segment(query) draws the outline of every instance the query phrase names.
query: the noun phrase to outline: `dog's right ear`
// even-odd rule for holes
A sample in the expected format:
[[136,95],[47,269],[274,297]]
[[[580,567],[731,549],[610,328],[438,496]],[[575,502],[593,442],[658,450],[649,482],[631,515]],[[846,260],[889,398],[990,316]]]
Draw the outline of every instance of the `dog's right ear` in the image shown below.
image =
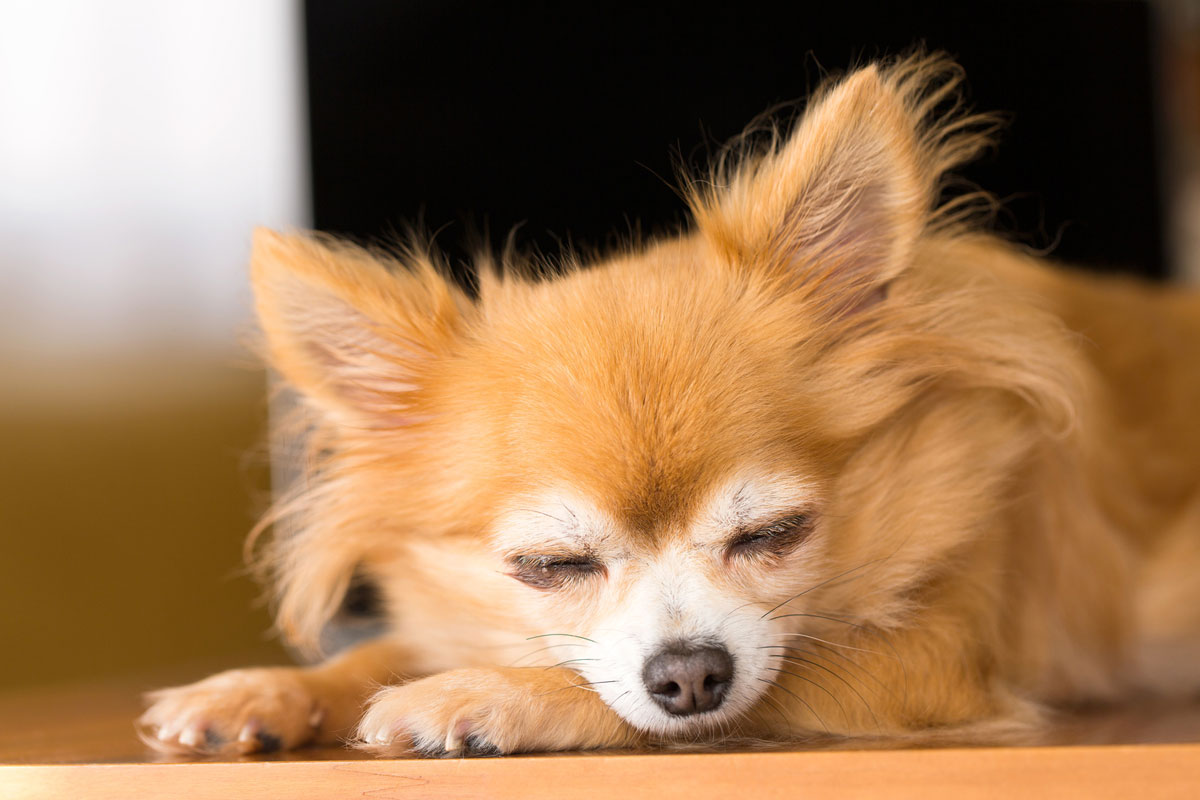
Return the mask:
[[452,346],[470,301],[440,273],[427,256],[415,254],[403,264],[389,257],[377,255],[355,245],[313,235],[279,233],[259,228],[254,234],[251,267],[258,319],[265,337],[271,363],[289,383],[337,421],[353,427],[386,428],[402,427],[415,417],[414,400],[425,371]]

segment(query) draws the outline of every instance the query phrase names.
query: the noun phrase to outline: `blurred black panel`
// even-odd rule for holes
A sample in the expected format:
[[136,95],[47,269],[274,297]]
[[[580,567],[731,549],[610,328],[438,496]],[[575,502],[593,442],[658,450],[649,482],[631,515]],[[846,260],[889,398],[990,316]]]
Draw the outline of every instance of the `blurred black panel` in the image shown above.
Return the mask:
[[1009,236],[1035,247],[1049,247],[1059,258],[1162,277],[1164,261],[1156,167],[1150,8],[1130,2],[748,3],[724,6],[661,2],[650,8],[583,2],[563,4],[372,0],[309,0],[306,12],[315,215],[318,228],[385,240],[420,216],[426,228],[444,228],[437,241],[458,259],[469,249],[472,221],[495,245],[519,222],[518,243],[555,253],[561,240],[602,247],[636,220],[649,232],[680,222],[683,208],[672,189],[675,152],[697,165],[716,144],[738,133],[751,118],[775,103],[802,97],[829,70],[904,50],[919,42],[953,53],[967,69],[975,107],[1012,113],[1000,150],[968,170],[967,177],[1006,199],[1007,212],[998,224]]

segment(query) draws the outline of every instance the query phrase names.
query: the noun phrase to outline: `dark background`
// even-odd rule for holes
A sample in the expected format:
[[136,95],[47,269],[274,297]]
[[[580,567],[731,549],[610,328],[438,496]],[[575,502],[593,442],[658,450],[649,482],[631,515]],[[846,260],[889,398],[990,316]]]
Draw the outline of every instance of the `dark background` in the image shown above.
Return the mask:
[[638,220],[646,232],[667,229],[684,218],[681,202],[673,190],[676,159],[695,165],[770,105],[803,97],[825,74],[923,43],[952,53],[966,69],[975,108],[1011,113],[1000,147],[964,174],[1006,201],[996,229],[1033,248],[1052,248],[1054,257],[1161,278],[1165,273],[1152,88],[1151,11],[1146,4],[1125,2],[755,3],[725,6],[662,2],[650,8],[595,3],[495,5],[447,0],[401,3],[390,0],[308,0],[306,14],[315,227],[367,239],[391,239],[411,221],[439,231],[437,243],[461,261],[480,235],[496,247],[516,224],[518,245],[555,253],[563,242],[602,248]]

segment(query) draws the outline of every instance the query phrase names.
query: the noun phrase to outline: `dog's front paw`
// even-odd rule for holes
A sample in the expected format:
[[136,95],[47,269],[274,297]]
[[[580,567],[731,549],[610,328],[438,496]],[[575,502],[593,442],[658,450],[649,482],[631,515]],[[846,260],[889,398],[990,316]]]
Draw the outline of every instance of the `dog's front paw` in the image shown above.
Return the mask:
[[357,731],[358,746],[380,755],[415,753],[430,756],[486,756],[522,752],[623,746],[632,743],[636,735],[593,692],[583,687],[584,679],[570,670],[529,668],[479,668],[450,671],[402,685],[385,688],[372,699]]
[[311,741],[317,734],[325,713],[306,683],[304,673],[296,668],[280,667],[230,670],[190,685],[159,690],[146,695],[150,706],[138,721],[139,733],[144,742],[160,751],[175,754],[200,754],[270,752],[297,747]]

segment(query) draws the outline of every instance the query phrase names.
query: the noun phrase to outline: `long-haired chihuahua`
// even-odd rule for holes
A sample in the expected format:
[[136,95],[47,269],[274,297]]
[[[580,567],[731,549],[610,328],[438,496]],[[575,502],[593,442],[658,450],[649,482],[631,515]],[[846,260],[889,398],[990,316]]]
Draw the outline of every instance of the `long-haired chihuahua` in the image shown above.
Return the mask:
[[685,181],[692,222],[681,234],[632,244],[591,264],[565,263],[548,276],[513,256],[479,259],[477,293],[458,288],[427,245],[387,254],[317,235],[256,233],[251,270],[269,363],[301,397],[308,454],[301,486],[267,517],[276,532],[257,552],[273,587],[279,629],[291,644],[318,656],[320,634],[356,581],[376,586],[388,625],[383,635],[308,667],[238,669],[155,694],[140,723],[147,742],[173,752],[258,751],[345,739],[380,753],[491,754],[731,739],[786,741],[816,734],[861,737],[1029,729],[1053,707],[1200,689],[1200,297],[1053,267],[981,229],[975,194],[944,201],[946,176],[990,145],[995,120],[964,108],[960,68],[943,56],[920,53],[859,69],[819,90],[796,125],[729,151],[703,176]]

